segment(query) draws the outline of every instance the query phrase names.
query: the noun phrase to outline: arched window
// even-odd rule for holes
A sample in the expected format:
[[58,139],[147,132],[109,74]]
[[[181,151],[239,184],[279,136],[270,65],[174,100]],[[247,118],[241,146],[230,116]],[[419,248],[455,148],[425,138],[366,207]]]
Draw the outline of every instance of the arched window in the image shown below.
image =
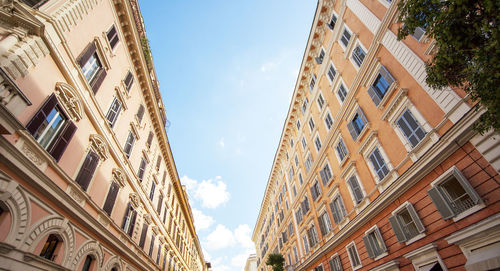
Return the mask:
[[82,271],[89,271],[91,270],[91,266],[94,260],[93,259],[91,255],[87,255],[84,263],[82,269]]
[[12,217],[7,206],[2,202],[0,202],[0,241],[5,241],[10,231],[12,224]]
[[60,242],[59,238],[55,235],[54,234],[50,234],[47,239],[44,245],[40,254],[40,256],[51,261],[53,261],[57,255],[54,254],[58,245]]

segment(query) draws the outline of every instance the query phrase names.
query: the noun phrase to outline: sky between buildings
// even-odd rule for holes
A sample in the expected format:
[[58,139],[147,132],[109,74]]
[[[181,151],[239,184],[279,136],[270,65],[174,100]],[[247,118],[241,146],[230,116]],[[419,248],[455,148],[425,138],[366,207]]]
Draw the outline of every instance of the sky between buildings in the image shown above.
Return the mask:
[[170,126],[168,135],[181,181],[187,188],[198,234],[206,259],[212,261],[213,271],[242,270],[249,254],[255,251],[251,236],[256,220],[299,70],[316,6],[317,0],[261,0],[239,1],[205,0],[195,1],[179,0],[157,1],[140,1],[142,14],[144,18]]

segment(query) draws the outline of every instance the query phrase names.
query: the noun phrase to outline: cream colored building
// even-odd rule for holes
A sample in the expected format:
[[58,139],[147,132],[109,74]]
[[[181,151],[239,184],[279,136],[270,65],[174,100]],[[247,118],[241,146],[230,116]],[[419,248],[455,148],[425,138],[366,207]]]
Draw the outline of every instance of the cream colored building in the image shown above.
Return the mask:
[[252,254],[247,258],[246,263],[244,269],[244,271],[257,271],[257,256],[256,254]]
[[319,0],[286,120],[253,233],[259,271],[271,269],[265,263],[269,253],[281,253],[286,260],[286,270],[338,271],[343,270],[497,270],[500,266],[500,152],[499,135],[491,132],[481,135],[473,130],[473,125],[483,111],[475,109],[467,94],[461,89],[434,90],[425,83],[425,63],[435,51],[434,42],[422,28],[399,42],[396,37],[398,27],[398,0]]
[[207,269],[194,227],[192,214],[186,194],[180,182],[165,129],[167,120],[137,0],[23,0],[2,0],[0,6],[0,270],[186,270],[201,271]]

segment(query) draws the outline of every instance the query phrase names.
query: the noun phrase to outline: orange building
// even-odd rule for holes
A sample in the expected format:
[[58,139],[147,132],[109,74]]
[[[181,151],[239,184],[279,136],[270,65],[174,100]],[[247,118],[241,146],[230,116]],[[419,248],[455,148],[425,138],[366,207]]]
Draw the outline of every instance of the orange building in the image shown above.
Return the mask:
[[193,218],[185,190],[181,186],[165,130],[167,120],[137,0],[23,0],[7,0],[0,3],[0,171],[0,269],[7,270],[206,270],[206,265],[193,223]]
[[292,99],[252,237],[256,247],[259,271],[271,269],[265,263],[269,253],[280,253],[285,257],[287,270],[339,271],[344,270],[499,270],[500,259],[500,140],[491,132],[481,136],[471,128],[483,111],[474,108],[465,92],[459,89],[434,90],[426,84],[425,61],[431,59],[435,43],[420,28],[401,42],[397,40],[398,0],[319,0]]

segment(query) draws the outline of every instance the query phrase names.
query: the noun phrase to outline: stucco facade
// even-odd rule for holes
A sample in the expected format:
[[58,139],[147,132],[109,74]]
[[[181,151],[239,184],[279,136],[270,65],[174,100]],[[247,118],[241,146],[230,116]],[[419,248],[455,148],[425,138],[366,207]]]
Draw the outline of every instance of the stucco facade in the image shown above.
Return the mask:
[[264,264],[269,253],[280,253],[285,257],[287,270],[486,270],[500,268],[499,250],[500,228],[500,148],[498,136],[491,132],[481,135],[473,130],[473,124],[484,111],[476,109],[464,91],[457,89],[434,90],[425,83],[425,61],[431,59],[435,45],[422,28],[402,41],[397,40],[397,1],[377,0],[319,0],[287,117],[252,237],[256,247],[259,271],[270,269]]
[[186,193],[180,182],[165,130],[167,121],[138,4],[136,0],[0,1],[0,129],[0,270],[207,270],[193,222],[193,218]]

